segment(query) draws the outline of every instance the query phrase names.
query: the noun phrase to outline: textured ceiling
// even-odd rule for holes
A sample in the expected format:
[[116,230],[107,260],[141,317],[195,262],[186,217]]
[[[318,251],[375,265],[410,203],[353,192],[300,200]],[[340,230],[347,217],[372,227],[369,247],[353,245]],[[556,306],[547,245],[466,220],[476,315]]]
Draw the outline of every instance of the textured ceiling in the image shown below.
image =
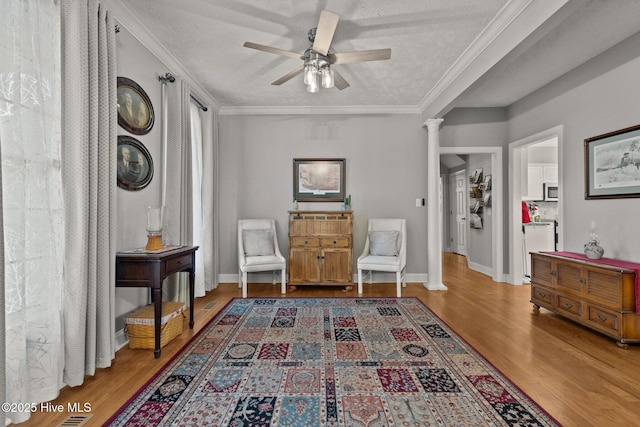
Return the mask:
[[[546,8],[556,11],[548,19],[484,72],[465,85],[454,105],[467,107],[506,106],[546,84],[640,30],[640,0],[532,0],[322,0],[318,1],[282,0],[119,0],[122,4],[212,97],[222,108],[319,106],[324,107],[383,106],[387,107],[420,106],[436,86],[447,82],[462,56],[467,55],[487,33],[486,29],[497,21],[509,7]],[[344,90],[322,89],[316,94],[306,93],[301,74],[279,87],[269,84],[300,65],[302,61],[242,47],[247,41],[302,53],[308,48],[307,31],[315,26],[322,9],[330,10],[340,16],[330,51],[341,52],[385,48],[392,48],[391,60],[336,65],[336,69],[352,85]],[[527,26],[522,13],[515,27]]]
[[[222,106],[281,106],[304,105],[344,106],[359,105],[417,105],[508,0],[349,0],[302,1],[288,0],[122,0],[124,4],[213,97]],[[315,94],[307,94],[300,76],[280,86],[271,86],[271,82],[300,65],[302,61],[242,47],[248,41],[302,53],[308,48],[307,31],[316,26],[321,9],[330,10],[340,16],[330,51],[339,52],[384,48],[392,48],[391,60],[337,65],[337,69],[352,86],[344,90],[324,89]]]

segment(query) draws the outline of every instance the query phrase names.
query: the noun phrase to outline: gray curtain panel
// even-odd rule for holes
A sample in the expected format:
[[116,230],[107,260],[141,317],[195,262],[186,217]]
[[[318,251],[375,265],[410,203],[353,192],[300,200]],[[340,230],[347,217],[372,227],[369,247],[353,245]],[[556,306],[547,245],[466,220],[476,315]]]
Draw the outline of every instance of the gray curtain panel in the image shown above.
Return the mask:
[[64,113],[62,124],[62,163],[66,240],[64,268],[65,282],[63,291],[65,359],[63,379],[66,384],[73,386],[82,384],[85,376],[94,374],[96,368],[108,367],[115,356],[115,287],[116,218],[117,206],[116,190],[117,106],[117,83],[115,45],[115,25],[112,15],[97,0],[61,0],[62,36],[62,105]]

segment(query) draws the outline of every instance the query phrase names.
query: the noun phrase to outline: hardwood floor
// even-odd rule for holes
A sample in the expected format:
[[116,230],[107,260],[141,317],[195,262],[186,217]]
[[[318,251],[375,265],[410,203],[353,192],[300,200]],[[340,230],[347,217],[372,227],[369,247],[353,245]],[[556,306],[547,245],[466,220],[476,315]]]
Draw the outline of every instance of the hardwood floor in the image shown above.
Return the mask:
[[[557,420],[565,426],[579,426],[640,425],[640,345],[631,345],[628,350],[621,349],[611,340],[542,309],[539,314],[534,313],[530,301],[530,287],[491,282],[488,276],[467,269],[465,257],[445,252],[443,259],[443,281],[450,288],[446,291],[427,291],[420,283],[408,284],[402,294],[419,298],[493,364]],[[94,377],[88,377],[83,386],[63,389],[59,398],[51,403],[57,405],[91,403],[91,418],[84,426],[101,425],[166,363],[232,298],[242,296],[236,284],[223,284],[195,302],[196,324],[193,330],[185,329],[183,334],[163,348],[161,358],[153,359],[153,350],[131,350],[127,347],[118,351],[111,368],[99,370]],[[326,287],[301,287],[285,297],[356,297],[358,292]],[[71,414],[66,411],[58,414],[35,413],[23,426],[57,426]],[[263,284],[249,284],[249,297],[280,297],[279,285]],[[364,284],[364,296],[395,297],[395,284]],[[202,310],[210,302],[216,303],[212,310]]]

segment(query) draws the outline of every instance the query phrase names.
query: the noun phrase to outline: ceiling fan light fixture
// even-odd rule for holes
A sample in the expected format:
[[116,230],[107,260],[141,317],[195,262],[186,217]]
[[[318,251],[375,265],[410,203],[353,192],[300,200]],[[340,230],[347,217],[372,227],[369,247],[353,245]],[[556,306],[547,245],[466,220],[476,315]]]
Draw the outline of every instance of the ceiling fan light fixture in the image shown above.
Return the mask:
[[320,87],[318,79],[318,75],[316,74],[310,81],[307,85],[307,92],[311,93],[315,93],[319,92],[319,87]]
[[322,82],[322,86],[325,88],[333,88],[334,86],[334,74],[329,64],[327,64],[321,68]]
[[316,79],[317,69],[316,65],[312,62],[310,61],[305,64],[304,69],[304,84],[309,85],[312,81]]

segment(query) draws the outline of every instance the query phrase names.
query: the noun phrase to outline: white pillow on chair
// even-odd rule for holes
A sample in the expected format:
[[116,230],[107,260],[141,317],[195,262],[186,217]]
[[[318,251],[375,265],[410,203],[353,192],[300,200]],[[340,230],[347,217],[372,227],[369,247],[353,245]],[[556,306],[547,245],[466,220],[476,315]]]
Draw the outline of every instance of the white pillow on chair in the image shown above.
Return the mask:
[[272,229],[243,229],[242,231],[243,243],[245,256],[263,256],[274,255],[275,253],[273,239],[274,241],[274,235]]
[[399,231],[369,231],[368,233],[370,244],[370,254],[377,256],[399,256],[397,241],[399,235]]

